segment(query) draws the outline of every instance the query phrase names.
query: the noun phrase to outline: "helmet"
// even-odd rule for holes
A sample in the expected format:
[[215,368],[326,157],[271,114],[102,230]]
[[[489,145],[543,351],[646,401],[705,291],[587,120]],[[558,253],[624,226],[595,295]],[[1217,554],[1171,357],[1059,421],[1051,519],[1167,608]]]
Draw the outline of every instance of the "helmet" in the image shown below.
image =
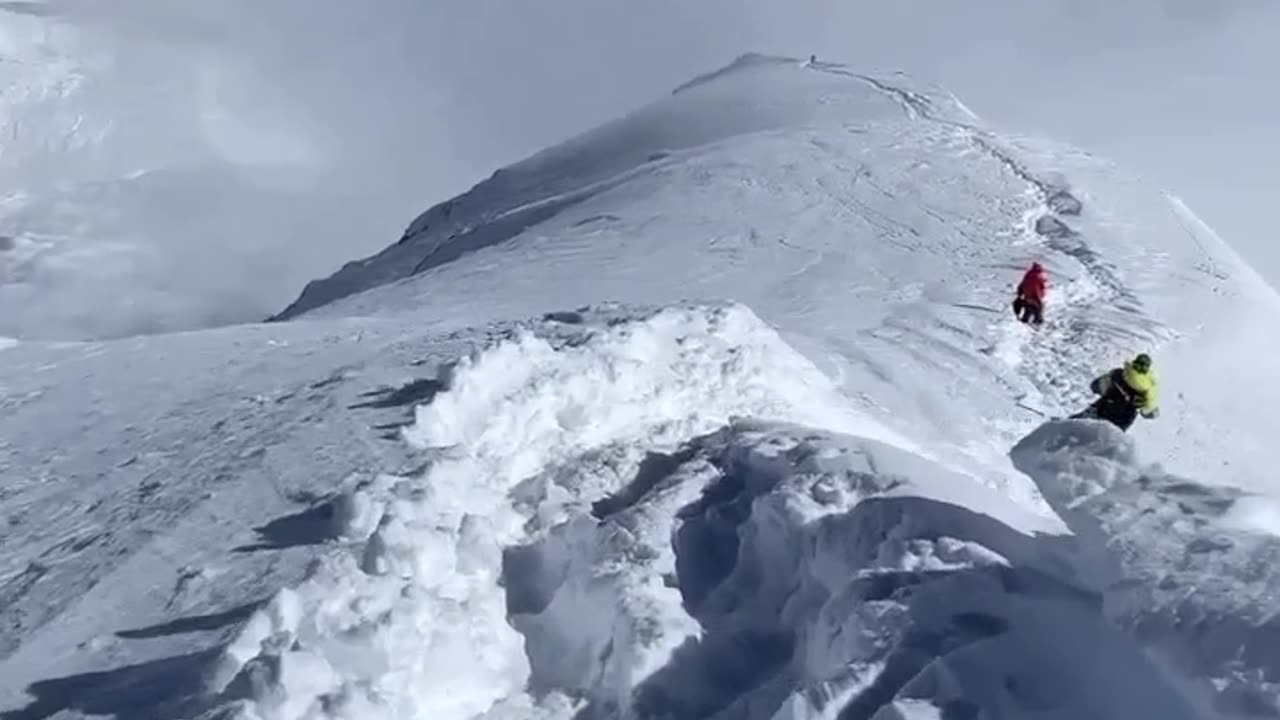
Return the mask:
[[1135,356],[1132,362],[1132,367],[1139,372],[1145,373],[1150,370],[1152,363],[1151,357],[1146,353],[1140,353]]

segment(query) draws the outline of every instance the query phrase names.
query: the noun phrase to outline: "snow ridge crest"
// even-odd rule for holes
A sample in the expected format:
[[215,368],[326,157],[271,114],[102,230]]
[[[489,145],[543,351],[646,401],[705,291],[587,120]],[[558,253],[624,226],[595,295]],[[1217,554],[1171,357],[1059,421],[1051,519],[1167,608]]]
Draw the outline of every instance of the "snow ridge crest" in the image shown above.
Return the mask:
[[209,688],[248,717],[288,719],[319,716],[469,718],[520,698],[530,671],[522,637],[507,622],[507,601],[499,584],[504,546],[517,544],[537,529],[556,525],[636,472],[647,451],[671,451],[687,438],[715,430],[737,415],[763,415],[854,429],[873,426],[850,412],[832,411],[834,390],[825,377],[744,307],[688,305],[656,310],[611,307],[559,314],[513,332],[441,373],[446,389],[418,408],[416,424],[404,430],[404,439],[421,453],[427,469],[416,478],[382,475],[351,487],[334,515],[346,544],[319,560],[304,585],[284,591],[250,620],[229,646]]
[[1196,717],[1170,680],[1099,609],[1106,597],[1105,579],[1081,540],[998,492],[923,456],[838,400],[830,381],[744,306],[687,304],[657,309],[610,305],[551,315],[497,334],[486,347],[440,370],[440,390],[421,405],[402,436],[424,461],[422,473],[356,479],[336,505],[336,543],[299,586],[282,591],[242,627],[209,680],[210,714],[258,720],[391,717],[454,719],[704,717],[760,720],[865,719],[972,716],[988,708],[1069,718]]

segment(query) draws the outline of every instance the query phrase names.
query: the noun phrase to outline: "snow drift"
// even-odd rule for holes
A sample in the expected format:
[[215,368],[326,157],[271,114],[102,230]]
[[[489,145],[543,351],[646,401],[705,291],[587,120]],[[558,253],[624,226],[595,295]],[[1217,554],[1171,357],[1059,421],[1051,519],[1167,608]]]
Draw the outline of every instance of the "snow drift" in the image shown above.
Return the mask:
[[1103,422],[1046,423],[1012,449],[1014,464],[1033,478],[1055,510],[1104,562],[1094,566],[1093,586],[1105,596],[1105,614],[1184,678],[1196,678],[1190,693],[1199,699],[1204,712],[1223,717],[1276,717],[1280,709],[1280,646],[1277,642],[1276,598],[1280,588],[1280,535],[1276,534],[1280,509],[1275,498],[1182,478],[1140,461],[1134,441]]
[[[569,690],[585,699],[581,717],[895,718],[912,708],[928,707],[941,717],[1131,717],[1154,711],[1170,717],[1192,717],[1137,650],[1093,613],[1093,598],[1072,587],[1072,540],[1048,522],[973,481],[880,442],[783,424],[742,421],[685,445],[664,474],[643,480],[644,494],[609,510],[602,522],[579,517],[534,546],[511,553],[520,580],[514,625],[527,635],[534,690]],[[694,630],[668,621],[679,604],[698,622]],[[636,585],[631,573],[637,565],[667,582]]]
[[[1275,717],[1274,660],[1244,629],[1267,629],[1270,469],[1265,408],[1279,405],[1263,363],[1238,366],[1236,351],[1275,348],[1274,297],[1187,209],[1076,149],[992,132],[947,94],[898,75],[868,75],[837,65],[749,55],[614,123],[503,170],[465,195],[426,211],[394,246],[313,283],[273,323],[103,343],[17,343],[0,351],[0,494],[6,516],[0,567],[0,706],[15,717],[402,718],[988,718]],[[1136,349],[1151,351],[1166,391],[1161,419],[1134,427],[1134,439],[1195,489],[1138,466],[1124,440],[1086,423],[1043,423],[1084,404],[1091,376]],[[1049,324],[1033,335],[1007,313],[1008,290],[1031,258],[1051,271]],[[1229,372],[1251,391],[1224,397],[1218,382],[1194,382],[1205,369]],[[1165,492],[1132,499],[1144,482]],[[1224,575],[1222,595],[1200,590]]]
[[529,670],[521,638],[506,624],[504,594],[498,583],[501,550],[540,526],[559,523],[569,510],[613,488],[635,471],[645,452],[672,450],[681,439],[716,428],[734,414],[755,413],[859,428],[857,416],[828,411],[834,391],[821,376],[742,308],[706,309],[694,307],[634,316],[623,313],[574,313],[566,337],[545,339],[524,332],[446,370],[443,391],[417,410],[417,423],[404,430],[407,442],[421,450],[429,469],[417,478],[382,477],[344,498],[345,536],[364,542],[361,553],[338,552],[325,560],[303,588],[284,592],[232,642],[224,671],[229,694],[252,688],[253,717],[306,717],[321,707],[340,716],[360,717],[368,713],[445,718],[467,718],[520,696]]

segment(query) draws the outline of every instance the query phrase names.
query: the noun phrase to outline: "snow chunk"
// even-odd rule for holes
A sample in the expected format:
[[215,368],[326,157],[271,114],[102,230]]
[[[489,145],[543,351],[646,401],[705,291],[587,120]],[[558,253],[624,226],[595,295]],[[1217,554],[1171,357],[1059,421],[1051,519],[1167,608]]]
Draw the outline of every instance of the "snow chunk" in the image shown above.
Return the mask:
[[[592,529],[583,514],[593,500],[618,488],[641,465],[647,452],[662,452],[724,425],[737,415],[758,414],[892,437],[842,405],[828,380],[743,306],[687,306],[644,311],[613,306],[579,310],[580,322],[562,323],[553,318],[496,334],[491,346],[459,361],[445,373],[445,389],[417,408],[416,421],[403,435],[427,463],[420,477],[381,476],[355,484],[337,500],[334,516],[339,535],[358,544],[323,558],[303,585],[285,593],[248,622],[228,650],[215,687],[247,717],[280,719],[382,715],[442,719],[506,713],[531,706],[524,693],[532,662],[540,669],[551,650],[534,648],[506,622],[509,607],[543,603],[537,581],[506,591],[499,584],[505,547],[518,545],[531,533],[579,514],[577,533]],[[589,582],[575,603],[565,599],[556,609],[576,618],[582,635],[554,652],[566,664],[558,673],[585,672],[598,648],[585,607],[601,604]],[[584,547],[568,532],[561,550],[547,552],[527,574],[582,562]],[[638,603],[661,584],[660,573],[641,582],[629,601]],[[516,574],[508,552],[507,574]],[[631,643],[617,643],[622,656]]]
[[533,691],[583,697],[587,703],[580,717],[849,718],[992,717],[1193,717],[1131,642],[1101,621],[1092,596],[1073,587],[1075,541],[1054,524],[1017,507],[994,490],[906,451],[872,440],[779,423],[742,420],[695,439],[636,475],[632,483],[595,507],[599,522],[577,517],[554,528],[536,541],[508,552],[504,573],[513,625],[526,636]]
[[1107,616],[1130,630],[1179,676],[1187,691],[1219,717],[1280,717],[1280,630],[1275,611],[1280,595],[1280,538],[1276,538],[1275,503],[1229,487],[1209,485],[1178,477],[1140,461],[1132,440],[1105,422],[1060,421],[1044,424],[1010,451],[1015,465],[1035,481],[1046,499],[1093,551],[1093,585],[1105,593]]

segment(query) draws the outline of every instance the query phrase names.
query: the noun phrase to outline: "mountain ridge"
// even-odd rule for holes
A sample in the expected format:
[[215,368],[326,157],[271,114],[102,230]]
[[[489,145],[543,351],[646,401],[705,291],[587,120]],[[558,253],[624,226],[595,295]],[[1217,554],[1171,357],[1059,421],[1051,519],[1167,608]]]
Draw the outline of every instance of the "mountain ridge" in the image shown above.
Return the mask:
[[[997,717],[1198,718],[1206,707],[1237,718],[1274,699],[1266,652],[1235,666],[1210,652],[1205,673],[1178,654],[1206,649],[1165,616],[1105,612],[1117,589],[1164,598],[1194,587],[1196,572],[1168,572],[1167,558],[1189,557],[1252,592],[1248,564],[1269,551],[1268,368],[1236,356],[1275,345],[1265,288],[1182,207],[1078,149],[984,129],[959,103],[912,86],[888,91],[838,68],[757,58],[496,174],[464,203],[434,206],[379,261],[353,267],[335,295],[284,321],[98,343],[17,343],[0,351],[0,493],[7,516],[0,590],[0,708],[16,717],[439,718],[585,720],[652,715],[777,720]],[[1099,423],[1045,421],[1083,407],[1093,375],[1137,350],[1152,351],[1165,388],[1162,417],[1123,435]],[[1049,321],[1038,332],[1016,323],[1007,308],[1014,281],[1033,258],[1050,269]],[[1271,631],[1248,592],[1204,608],[1234,613],[1226,638]],[[1113,508],[1144,483],[1176,488],[1195,503],[1153,502],[1141,524]],[[449,221],[493,233],[438,264],[423,263],[450,242]],[[1224,396],[1216,380],[1227,372],[1252,392]],[[1133,441],[1168,465],[1158,471],[1137,461]],[[1104,490],[1077,506],[1078,491]],[[1222,530],[1241,550],[1215,542]]]

